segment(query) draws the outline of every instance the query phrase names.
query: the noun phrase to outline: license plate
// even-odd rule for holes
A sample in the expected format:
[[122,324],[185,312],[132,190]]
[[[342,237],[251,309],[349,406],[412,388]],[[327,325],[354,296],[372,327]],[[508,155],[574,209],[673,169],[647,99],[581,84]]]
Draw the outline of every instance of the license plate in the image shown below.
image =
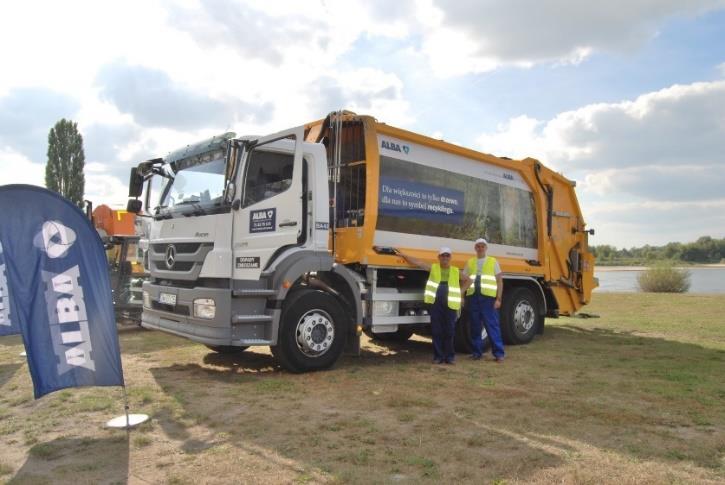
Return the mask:
[[164,293],[160,293],[159,300],[160,303],[165,304],[172,305],[176,305],[177,297],[178,296],[174,294]]

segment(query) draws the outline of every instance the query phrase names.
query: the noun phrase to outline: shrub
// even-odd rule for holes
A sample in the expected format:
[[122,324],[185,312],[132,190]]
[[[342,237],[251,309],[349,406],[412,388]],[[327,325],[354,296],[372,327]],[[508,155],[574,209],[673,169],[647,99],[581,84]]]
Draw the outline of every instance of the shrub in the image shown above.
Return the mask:
[[683,293],[688,291],[690,287],[690,271],[683,269],[674,267],[670,265],[660,265],[651,267],[639,274],[637,279],[640,289],[645,292],[666,293]]

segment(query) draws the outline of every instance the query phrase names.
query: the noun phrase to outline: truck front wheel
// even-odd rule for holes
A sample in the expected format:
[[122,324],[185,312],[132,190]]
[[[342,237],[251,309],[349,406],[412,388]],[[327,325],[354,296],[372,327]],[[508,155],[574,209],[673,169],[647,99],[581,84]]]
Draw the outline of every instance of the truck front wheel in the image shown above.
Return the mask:
[[534,337],[541,323],[542,316],[540,310],[540,305],[539,300],[529,288],[523,287],[519,287],[514,289],[504,297],[500,313],[501,323],[501,328],[503,339],[506,344],[525,344],[530,342]]
[[333,365],[341,354],[344,348],[348,328],[346,326],[349,319],[335,297],[322,291],[301,291],[292,297],[284,306],[281,318],[277,345],[272,347],[272,352],[285,370],[296,373],[326,369]]

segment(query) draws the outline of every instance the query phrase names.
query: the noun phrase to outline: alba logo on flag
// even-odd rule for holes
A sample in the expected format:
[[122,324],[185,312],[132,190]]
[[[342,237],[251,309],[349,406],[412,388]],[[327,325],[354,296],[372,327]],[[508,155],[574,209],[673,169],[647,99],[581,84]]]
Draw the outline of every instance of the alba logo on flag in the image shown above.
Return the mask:
[[48,221],[44,223],[41,231],[35,239],[35,245],[45,251],[48,256],[53,259],[65,256],[76,240],[76,236],[75,232],[58,221]]
[[[62,375],[75,367],[81,367],[94,371],[96,366],[90,355],[92,351],[83,291],[79,283],[80,274],[78,265],[74,266],[59,274],[42,270],[42,278],[46,285],[45,297],[47,304],[51,336],[54,351],[58,358],[58,373]],[[76,233],[60,222],[54,220],[43,223],[41,231],[35,238],[35,244],[52,259],[62,258],[66,256],[76,240]]]

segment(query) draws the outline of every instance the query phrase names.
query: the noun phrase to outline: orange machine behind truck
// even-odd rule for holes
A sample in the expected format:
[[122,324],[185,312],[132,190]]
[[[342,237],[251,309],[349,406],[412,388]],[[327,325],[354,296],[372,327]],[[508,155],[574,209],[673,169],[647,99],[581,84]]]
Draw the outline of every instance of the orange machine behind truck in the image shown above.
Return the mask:
[[[440,245],[453,248],[453,263],[461,268],[473,254],[473,240],[484,236],[489,242],[489,253],[499,259],[505,279],[501,320],[503,337],[510,344],[527,343],[543,330],[545,316],[572,315],[590,300],[595,282],[586,226],[571,181],[529,158],[518,161],[484,154],[380,123],[372,117],[337,111],[320,120],[264,137],[237,137],[232,132],[178,150],[165,157],[143,162],[131,172],[129,211],[140,211],[142,204],[139,198],[146,183],[146,207],[153,218],[149,230],[149,281],[144,283],[142,325],[189,338],[220,352],[240,351],[252,345],[268,345],[285,368],[297,372],[330,367],[344,350],[356,351],[361,331],[380,339],[406,339],[414,332],[426,332],[430,320],[422,297],[427,275],[391,252],[393,246],[426,261],[434,262]],[[464,313],[459,321],[457,341],[460,350],[469,350],[469,327]],[[158,202],[149,198],[154,181],[161,182]]]
[[112,209],[106,205],[101,205],[92,210],[91,219],[105,246],[109,267],[109,273],[117,321],[124,323],[139,323],[142,306],[141,286],[146,274],[143,264],[143,259],[139,250],[139,237],[136,226],[136,214],[120,209]]

